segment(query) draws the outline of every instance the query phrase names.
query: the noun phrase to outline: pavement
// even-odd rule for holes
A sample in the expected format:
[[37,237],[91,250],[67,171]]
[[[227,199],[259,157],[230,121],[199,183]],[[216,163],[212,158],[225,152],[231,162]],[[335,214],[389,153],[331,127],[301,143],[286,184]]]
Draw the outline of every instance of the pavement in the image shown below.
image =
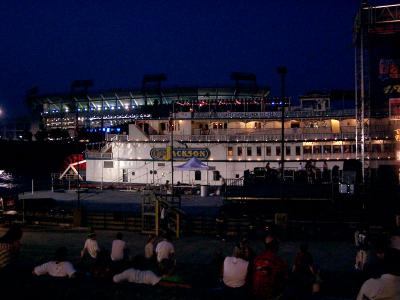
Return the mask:
[[[361,283],[357,280],[353,281],[353,268],[355,251],[351,242],[327,241],[310,241],[309,248],[314,258],[315,263],[321,270],[321,275],[324,282],[322,287],[326,290],[324,299],[354,299]],[[22,248],[19,260],[21,265],[30,268],[50,260],[53,256],[55,249],[61,246],[66,246],[69,250],[69,258],[75,265],[79,260],[79,256],[88,232],[87,228],[72,228],[36,227],[24,227],[24,234],[22,240]],[[198,282],[199,278],[207,278],[207,268],[217,251],[221,251],[224,256],[230,255],[234,246],[237,241],[235,239],[224,241],[215,238],[195,236],[173,241],[176,251],[176,258],[180,272],[188,282]],[[124,238],[128,243],[132,255],[143,254],[146,236],[131,232],[123,232]],[[286,260],[290,268],[299,246],[300,241],[282,241],[279,254]],[[116,232],[97,230],[97,237],[99,244],[102,248],[110,250],[111,244]],[[263,246],[262,242],[257,240],[250,240],[251,246],[257,254],[262,252]],[[0,227],[1,236],[6,229]]]
[[[342,236],[341,241],[326,238],[322,241],[308,241],[310,251],[313,255],[315,264],[320,268],[323,281],[324,299],[337,300],[354,299],[363,280],[354,272],[354,264],[355,250],[353,246],[352,236]],[[88,228],[38,227],[33,226],[24,228],[23,245],[20,257],[20,263],[30,268],[47,261],[52,258],[55,249],[61,246],[66,246],[69,250],[70,260],[76,264],[79,260],[79,256],[88,232]],[[209,280],[208,267],[217,251],[222,252],[224,256],[230,255],[237,240],[233,238],[224,241],[208,236],[190,236],[174,241],[179,271],[189,283]],[[89,210],[96,211],[130,211],[139,212],[141,208],[141,200],[142,192],[134,191],[104,190],[90,190],[84,193],[80,193],[80,203]],[[214,214],[223,204],[223,199],[219,196],[200,197],[199,195],[182,196],[182,209],[189,214]],[[20,194],[19,199],[53,199],[63,205],[72,207],[76,205],[77,199],[77,192],[72,190],[62,192],[42,191]],[[138,233],[128,232],[123,232],[124,238],[128,243],[132,254],[142,254],[147,237]],[[286,261],[290,267],[300,244],[300,240],[286,240],[281,242],[280,254]],[[102,248],[110,250],[111,244],[116,232],[97,230],[97,236],[98,242]],[[251,246],[257,253],[261,253],[264,245],[258,240],[250,240]],[[190,296],[181,299],[192,299]],[[0,234],[5,230],[0,228]],[[140,296],[139,299],[148,299]],[[200,299],[208,297],[199,297]]]

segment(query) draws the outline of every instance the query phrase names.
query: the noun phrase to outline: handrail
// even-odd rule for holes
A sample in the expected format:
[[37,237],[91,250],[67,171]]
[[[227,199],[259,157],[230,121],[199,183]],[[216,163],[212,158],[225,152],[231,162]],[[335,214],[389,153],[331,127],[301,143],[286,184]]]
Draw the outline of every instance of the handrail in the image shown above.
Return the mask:
[[[212,134],[208,135],[174,135],[174,141],[191,142],[240,142],[254,142],[265,141],[272,142],[274,141],[279,142],[281,138],[281,134]],[[356,136],[354,132],[344,132],[340,133],[301,133],[285,134],[285,140],[301,141],[324,140],[350,140],[355,139]],[[147,141],[156,142],[166,142],[170,140],[170,135],[150,135]],[[129,139],[129,135],[123,135],[118,138],[118,142],[128,142],[132,141],[137,142],[142,141],[137,139]],[[380,132],[375,134],[375,137],[384,139],[392,136],[385,132]]]

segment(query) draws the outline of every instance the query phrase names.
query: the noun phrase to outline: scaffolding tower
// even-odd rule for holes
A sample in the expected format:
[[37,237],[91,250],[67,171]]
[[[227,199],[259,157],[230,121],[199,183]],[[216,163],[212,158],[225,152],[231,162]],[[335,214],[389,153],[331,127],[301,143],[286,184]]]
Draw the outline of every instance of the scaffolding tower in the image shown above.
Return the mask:
[[400,4],[381,6],[371,6],[365,1],[363,1],[356,17],[354,25],[353,43],[355,47],[355,96],[356,118],[357,125],[356,128],[356,158],[361,161],[362,169],[362,182],[365,183],[366,177],[366,172],[369,172],[370,164],[365,161],[370,159],[366,155],[366,147],[371,147],[371,136],[373,136],[373,120],[376,114],[370,115],[374,112],[371,106],[371,97],[376,96],[371,93],[373,82],[371,79],[371,62],[370,51],[374,46],[369,39],[373,35],[388,35],[400,32]]

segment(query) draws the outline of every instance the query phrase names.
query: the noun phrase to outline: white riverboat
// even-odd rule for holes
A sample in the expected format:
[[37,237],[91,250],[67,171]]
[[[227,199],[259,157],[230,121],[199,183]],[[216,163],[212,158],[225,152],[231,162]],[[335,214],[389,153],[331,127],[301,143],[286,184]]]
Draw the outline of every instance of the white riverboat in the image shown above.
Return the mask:
[[[360,130],[357,126],[355,109],[334,109],[329,95],[314,94],[300,97],[301,102],[299,106],[290,106],[285,109],[284,128],[284,146],[282,150],[282,128],[281,109],[278,100],[267,103],[262,93],[242,94],[237,97],[232,89],[230,97],[207,93],[206,96],[197,96],[192,102],[180,96],[170,100],[169,106],[171,110],[169,117],[155,117],[133,121],[129,126],[129,132],[118,134],[106,134],[106,143],[100,148],[88,147],[86,154],[86,178],[88,182],[145,184],[160,185],[173,180],[175,184],[220,185],[222,179],[241,178],[246,170],[263,167],[268,163],[271,168],[279,169],[283,151],[285,171],[294,171],[303,168],[309,160],[317,169],[338,167],[341,171],[346,160],[364,160],[364,168],[376,169],[381,165],[396,165],[396,157],[397,121],[386,118],[368,119],[368,135],[364,134],[364,142],[360,142]],[[194,156],[214,170],[174,170],[174,166],[181,165]],[[221,103],[226,105],[218,107]]]

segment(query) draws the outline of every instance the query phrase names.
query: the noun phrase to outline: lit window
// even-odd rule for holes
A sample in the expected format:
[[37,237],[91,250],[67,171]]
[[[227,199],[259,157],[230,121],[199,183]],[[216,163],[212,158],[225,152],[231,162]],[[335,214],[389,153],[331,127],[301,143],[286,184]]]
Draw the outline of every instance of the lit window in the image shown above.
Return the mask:
[[233,155],[233,147],[229,146],[228,147],[227,152],[227,156],[230,157],[234,156]]

